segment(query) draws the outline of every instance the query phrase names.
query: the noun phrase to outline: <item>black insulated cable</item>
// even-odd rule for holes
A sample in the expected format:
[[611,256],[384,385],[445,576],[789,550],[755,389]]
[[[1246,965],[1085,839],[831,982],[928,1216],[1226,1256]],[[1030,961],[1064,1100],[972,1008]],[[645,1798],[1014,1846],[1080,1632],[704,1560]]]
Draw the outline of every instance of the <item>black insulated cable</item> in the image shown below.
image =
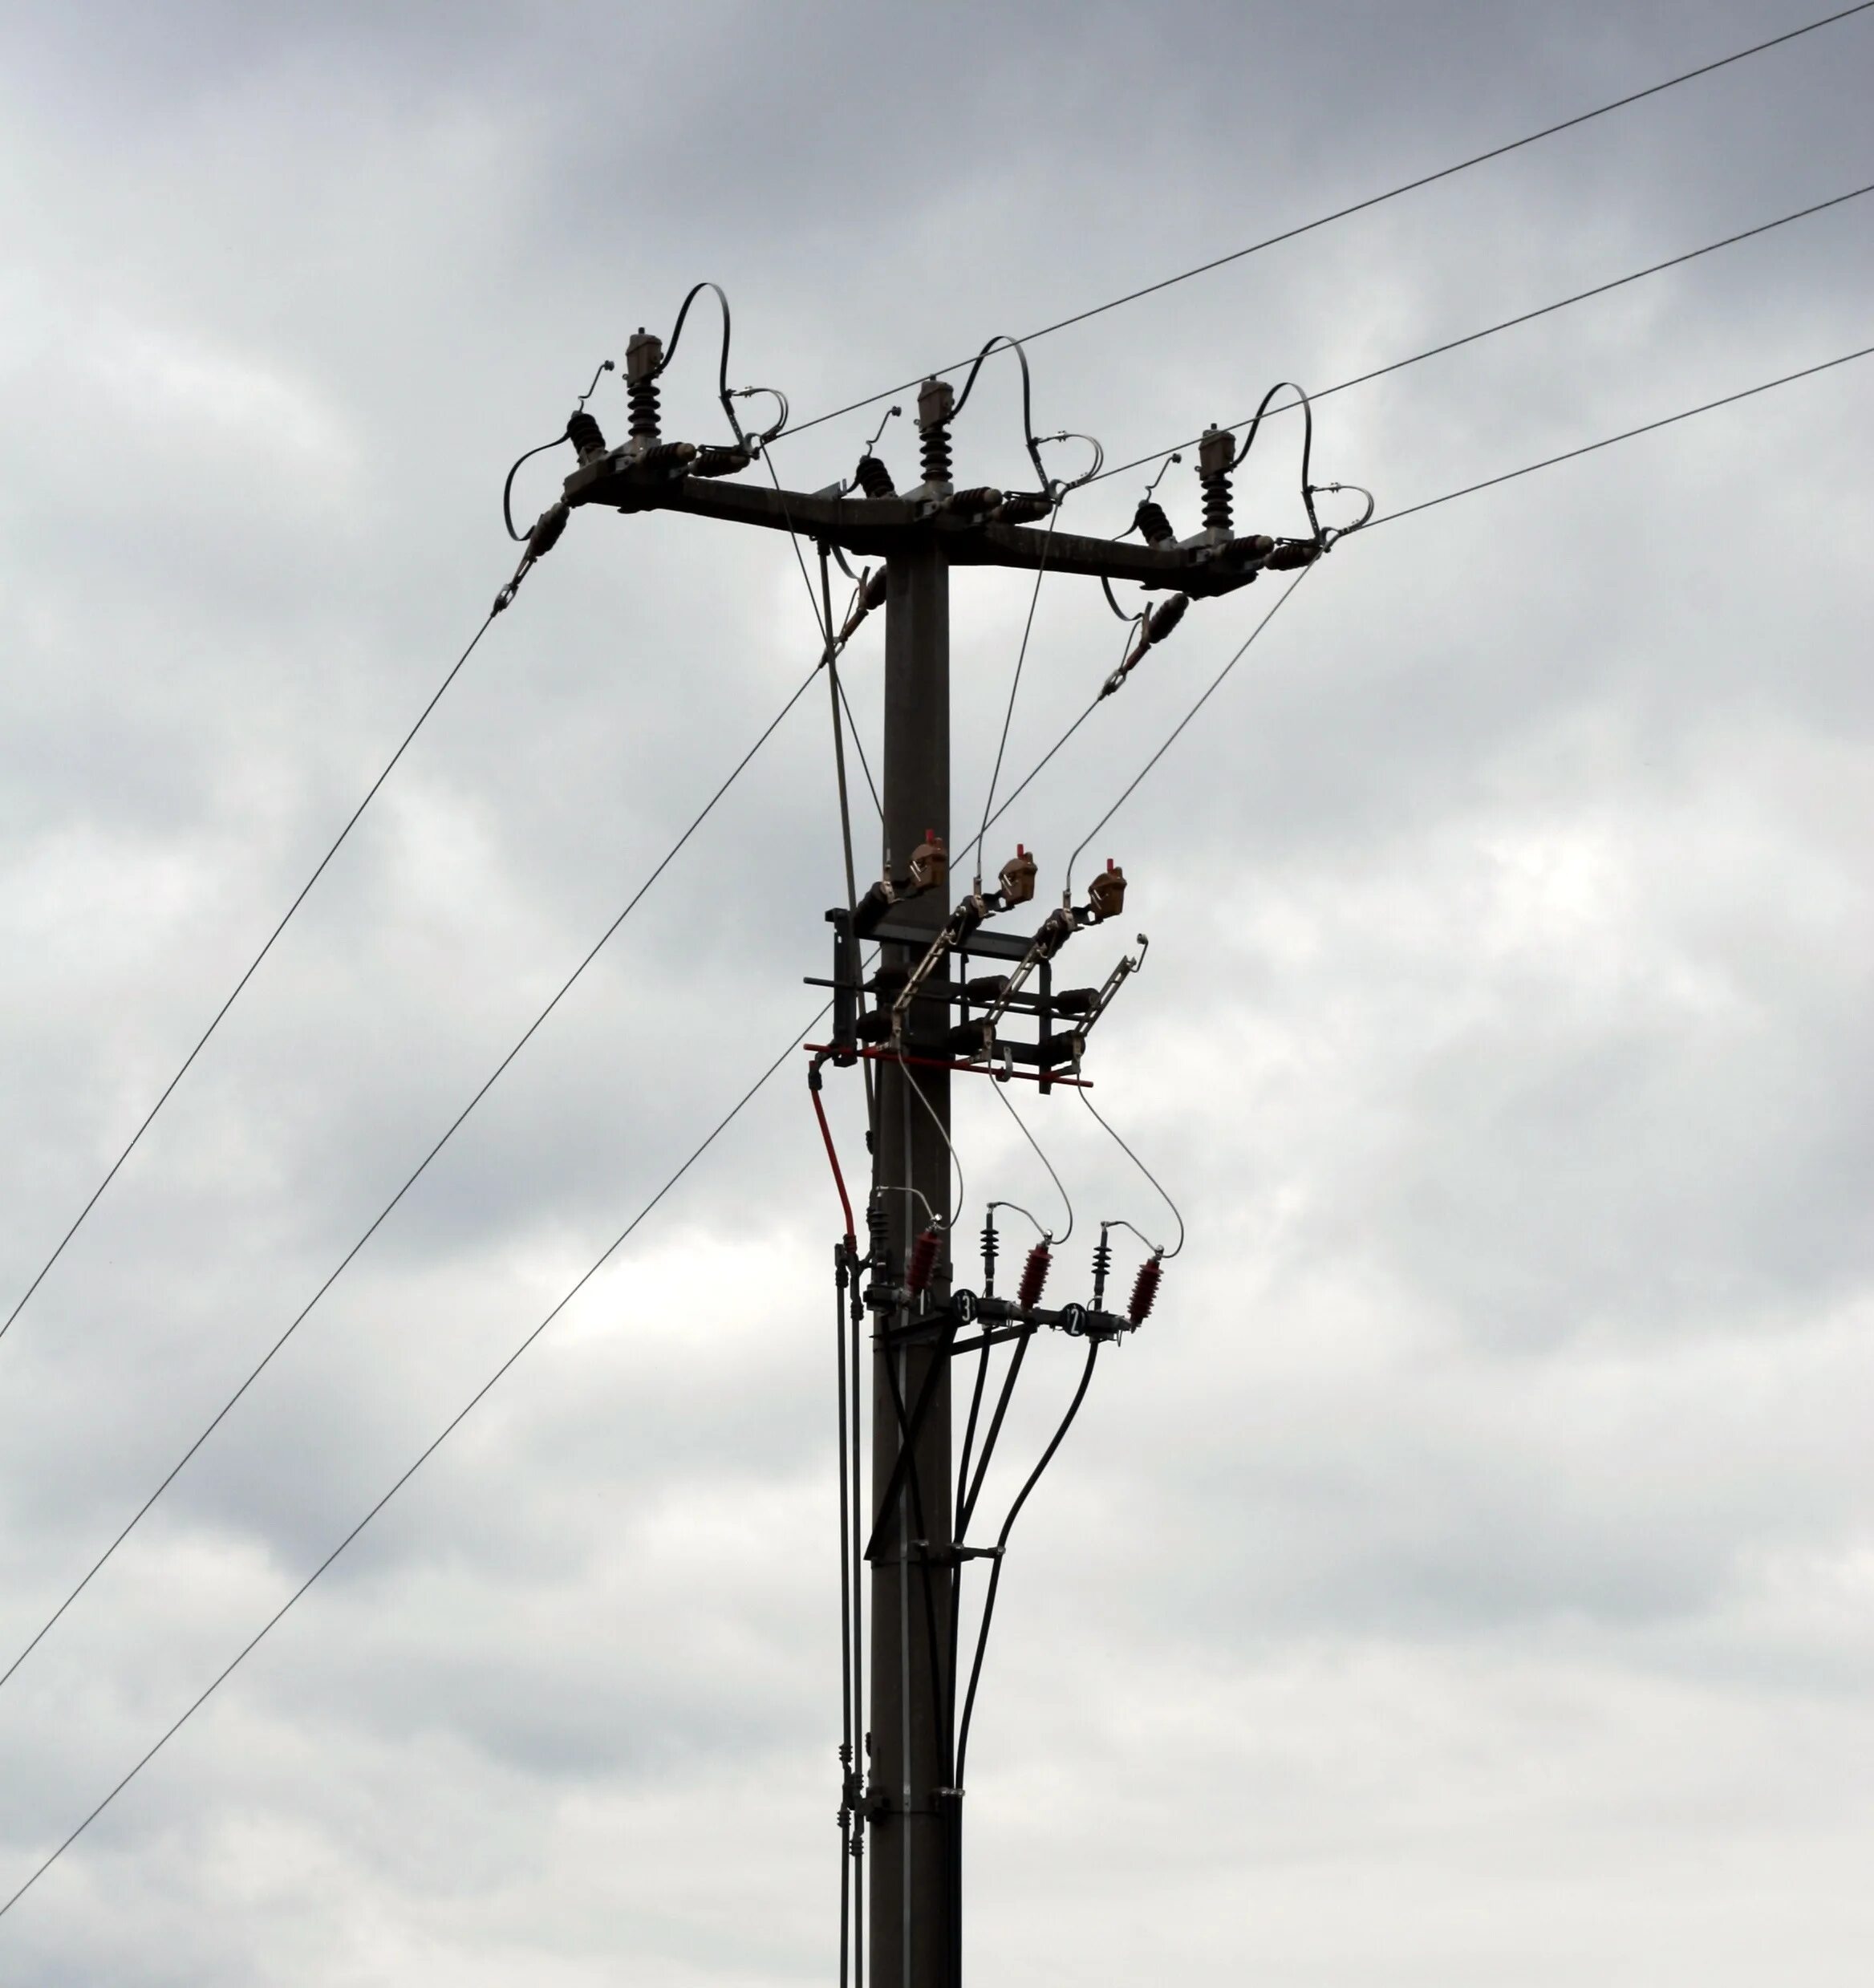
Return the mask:
[[[1874,0],[1858,0],[1856,3],[1696,67],[1434,171],[1423,174],[1176,274],[1038,328],[1024,336],[1027,344],[1202,275],[1468,171],[1856,17],[1874,7]],[[923,379],[958,371],[971,362],[967,357],[815,416],[789,430],[794,436],[918,386]]]
[[624,1227],[428,1444],[240,1650],[107,1794],[0,1906],[0,1917],[9,1912],[131,1783],[301,1600],[474,1410],[698,1162],[830,1011],[830,1002],[786,1045]]
[[955,1748],[955,1785],[962,1787],[969,1733],[1008,1542],[1018,1516],[1066,1437],[1086,1395],[1101,1342],[1091,1340],[1078,1386],[1059,1426],[1011,1507],[992,1550],[990,1574]]

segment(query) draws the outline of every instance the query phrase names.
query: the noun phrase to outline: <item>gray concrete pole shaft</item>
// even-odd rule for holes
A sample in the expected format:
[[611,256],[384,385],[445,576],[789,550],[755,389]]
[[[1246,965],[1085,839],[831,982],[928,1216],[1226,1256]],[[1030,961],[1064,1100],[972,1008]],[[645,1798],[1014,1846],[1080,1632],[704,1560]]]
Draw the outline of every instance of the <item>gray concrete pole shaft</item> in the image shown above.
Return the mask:
[[[907,1483],[884,1516],[871,1573],[870,1776],[877,1809],[869,1844],[870,1979],[874,1988],[947,1988],[948,1817],[937,1791],[948,1785],[947,1751],[954,1707],[949,1653],[951,1442],[948,1357],[925,1346],[892,1350],[874,1341],[873,1517],[896,1463],[901,1439],[893,1377],[907,1413],[930,1376],[935,1390],[916,1446],[917,1500]],[[886,843],[894,872],[903,874],[915,846],[932,829],[949,838],[949,702],[947,561],[935,541],[890,560],[886,612],[883,778]],[[935,1215],[948,1221],[951,1197],[949,1073],[881,1062],[874,1182],[890,1222],[890,1247],[901,1272],[915,1236]],[[945,888],[903,907],[907,920],[935,930],[947,914],[951,893]],[[951,1272],[946,1247],[932,1288],[947,1292]],[[924,1004],[941,1028],[949,1018],[940,1004]],[[922,1537],[931,1557],[927,1570],[915,1541]]]

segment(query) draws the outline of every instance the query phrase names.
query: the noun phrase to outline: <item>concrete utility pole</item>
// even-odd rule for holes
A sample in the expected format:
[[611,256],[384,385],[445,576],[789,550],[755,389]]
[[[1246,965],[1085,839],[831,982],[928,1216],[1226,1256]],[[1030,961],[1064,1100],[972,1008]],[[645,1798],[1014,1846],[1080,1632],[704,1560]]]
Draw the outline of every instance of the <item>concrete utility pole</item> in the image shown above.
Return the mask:
[[[950,1087],[959,1053],[948,1002],[959,998],[947,960],[931,978],[935,993],[909,1008],[899,1054],[878,1058],[870,1292],[874,1347],[870,1569],[870,1708],[865,1812],[870,1893],[865,1906],[873,1988],[955,1988],[961,1977],[960,1789],[952,1785],[957,1718],[951,1441],[949,1361],[958,1345],[947,1241],[951,1219]],[[1061,493],[955,489],[949,478],[951,387],[927,380],[918,403],[924,481],[901,496],[876,457],[866,457],[853,489],[809,493],[721,481],[751,466],[754,447],[701,448],[661,440],[655,382],[663,363],[659,342],[640,332],[627,352],[634,426],[629,443],[609,451],[589,416],[571,432],[582,464],[565,484],[565,505],[672,510],[790,533],[886,565],[883,888],[858,933],[880,943],[883,968],[914,968],[952,915],[950,890],[908,891],[903,875],[919,845],[950,846],[949,577],[953,566],[993,565],[1126,581],[1195,596],[1233,591],[1264,570],[1308,564],[1319,545],[1231,535],[1227,478],[1231,436],[1207,437],[1205,530],[1179,542],[1155,505],[1141,506],[1142,544],[1030,529],[1054,509]],[[927,1283],[915,1294],[902,1284],[918,1235],[933,1227],[946,1239]],[[1051,1044],[1044,965],[1040,1047],[1026,1051],[1044,1079],[1075,1052]],[[972,1342],[979,1346],[1063,1317],[1004,1303],[999,1317],[1016,1321]],[[984,933],[968,949],[1020,962],[1030,942]],[[1153,618],[1168,632],[1182,604]],[[1130,666],[1155,637],[1143,631]]]

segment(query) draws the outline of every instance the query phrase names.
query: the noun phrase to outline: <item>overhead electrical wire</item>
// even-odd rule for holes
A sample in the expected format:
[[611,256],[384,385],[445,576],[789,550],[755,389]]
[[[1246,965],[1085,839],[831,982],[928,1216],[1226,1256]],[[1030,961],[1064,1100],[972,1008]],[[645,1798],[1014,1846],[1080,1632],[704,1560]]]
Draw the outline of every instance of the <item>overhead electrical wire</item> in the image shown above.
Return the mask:
[[[1860,0],[1852,5],[1488,149],[1414,178],[1216,258],[1040,327],[1024,336],[1028,343],[1398,198],[1736,64],[1870,10],[1874,0]],[[927,372],[790,426],[790,437],[915,387]],[[955,371],[971,363],[974,355],[933,370],[936,376]]]
[[278,1337],[46,1621],[0,1674],[2,1687],[83,1592],[259,1377],[444,1148],[645,897],[809,688],[824,664],[824,658],[809,672],[627,903],[416,1166]]
[[507,601],[498,598],[496,604],[436,688],[418,716],[214,1015],[0,1326],[2,1338],[31,1300],[254,976],[475,651]]
[[1073,870],[1077,859],[1158,763],[1274,619],[1314,569],[1310,566],[1300,570],[1162,743],[1073,852],[1066,868],[1067,890],[1071,895]]
[[[1441,505],[1742,401],[1874,355],[1874,346],[1868,346],[1773,379],[1389,512],[1380,513],[1360,528],[1363,534],[1387,523]],[[1105,699],[1096,694],[1024,777],[990,818],[988,826],[993,826],[1077,732]],[[1314,568],[1304,568],[1251,635],[1251,642],[1301,579]],[[1187,723],[1222,680],[1219,676],[1182,722]],[[1225,667],[1226,675],[1243,652],[1240,649]],[[1097,834],[1113,810],[1091,832]]]
[[[1315,403],[1560,311],[1840,206],[1874,193],[1874,183],[1869,183],[1521,313],[1316,391],[1309,396]],[[1089,482],[1103,481],[1170,459],[1173,455],[1195,446],[1202,436],[1195,436],[1101,470]],[[1300,403],[1290,402],[1269,410],[1271,414],[1287,412]]]
[[1445,493],[1377,516],[1365,530],[1408,517],[1682,422],[1848,364],[1874,354],[1874,344],[1796,371]]
[[0,1917],[10,1911],[130,1784],[302,1599],[467,1418],[679,1183],[796,1051],[831,1007],[829,1002],[795,1035],[620,1231],[424,1449],[229,1661],[103,1798],[0,1906]]

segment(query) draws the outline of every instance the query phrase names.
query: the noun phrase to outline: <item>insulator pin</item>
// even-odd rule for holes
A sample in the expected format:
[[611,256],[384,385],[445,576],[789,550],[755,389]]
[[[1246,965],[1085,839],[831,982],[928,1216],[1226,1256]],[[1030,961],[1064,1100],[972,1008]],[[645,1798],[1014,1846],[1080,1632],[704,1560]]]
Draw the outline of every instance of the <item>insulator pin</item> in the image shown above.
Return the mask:
[[543,513],[531,529],[527,540],[525,557],[530,561],[540,558],[558,542],[569,521],[570,513],[566,503],[557,501]]
[[925,484],[947,487],[951,481],[951,447],[949,428],[955,405],[954,389],[948,382],[930,377],[923,383],[917,404],[920,442],[920,466]]
[[1093,987],[1061,990],[1053,994],[1052,1004],[1057,1015],[1071,1018],[1087,1015],[1097,1005],[1100,992]]
[[867,497],[881,500],[895,495],[895,485],[889,467],[877,456],[869,452],[859,460],[854,473],[855,480]]
[[1031,1309],[1038,1305],[1044,1292],[1051,1266],[1051,1251],[1045,1242],[1036,1244],[1030,1251],[1025,1262],[1018,1293],[1018,1304],[1022,1309]]
[[1140,1325],[1150,1312],[1158,1292],[1162,1269],[1162,1258],[1155,1254],[1142,1264],[1137,1274],[1128,1307],[1127,1317],[1134,1326]]
[[981,1235],[981,1248],[984,1271],[984,1296],[993,1296],[996,1266],[999,1254],[999,1235],[995,1226],[992,1211],[986,1218]]
[[1154,546],[1170,543],[1175,540],[1175,531],[1166,511],[1155,500],[1147,498],[1141,501],[1135,513],[1134,523],[1148,545]]
[[938,1260],[943,1239],[941,1231],[933,1226],[923,1230],[915,1239],[907,1264],[905,1280],[907,1288],[914,1294],[922,1294],[929,1285]]
[[957,1024],[950,1029],[946,1038],[947,1045],[952,1056],[969,1060],[984,1053],[987,1047],[984,1024],[979,1021]]
[[586,467],[602,459],[607,452],[606,440],[596,418],[581,408],[569,416],[566,428],[567,439],[573,443],[580,466]]
[[1320,555],[1320,547],[1312,541],[1295,541],[1277,546],[1267,558],[1264,563],[1268,569],[1275,570],[1290,570],[1310,566]]
[[689,465],[688,474],[700,477],[716,477],[736,474],[750,466],[751,457],[745,451],[736,447],[710,445],[698,449]]
[[946,508],[950,512],[964,514],[984,514],[997,510],[1003,502],[1003,492],[992,486],[978,486],[953,493],[947,501]]
[[1103,1226],[1093,1256],[1093,1307],[1097,1311],[1103,1306],[1105,1284],[1111,1265],[1112,1252],[1107,1229]]
[[1008,991],[1010,977],[1004,974],[973,977],[963,984],[963,992],[971,1001],[986,1005],[998,1000]]
[[1009,525],[1023,525],[1038,521],[1049,515],[1055,507],[1053,498],[1045,493],[1014,492],[1005,493],[995,514],[995,521]]

